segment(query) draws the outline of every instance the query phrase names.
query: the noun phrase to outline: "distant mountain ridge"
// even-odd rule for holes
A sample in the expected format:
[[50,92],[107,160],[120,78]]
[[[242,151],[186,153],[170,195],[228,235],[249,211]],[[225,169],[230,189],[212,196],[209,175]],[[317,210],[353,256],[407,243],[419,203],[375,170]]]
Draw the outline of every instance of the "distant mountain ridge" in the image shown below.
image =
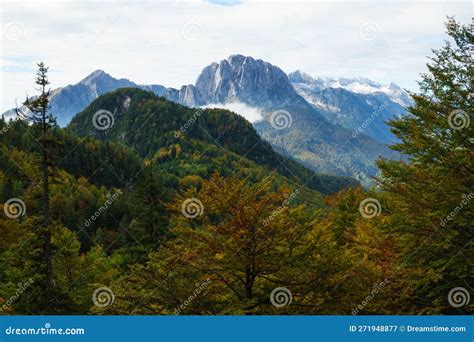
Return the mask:
[[329,88],[341,88],[359,94],[366,94],[383,93],[392,101],[403,107],[408,107],[414,103],[408,93],[393,82],[392,82],[387,85],[383,85],[379,83],[363,77],[351,78],[342,78],[314,77],[300,70],[288,74],[289,79],[297,90],[304,91],[302,90],[320,91]]
[[[237,63],[241,67],[248,67],[249,61],[253,61],[255,67],[257,61],[265,64],[267,68],[273,65],[269,63],[240,55],[231,55],[228,60],[224,60],[220,63],[214,63],[204,68],[198,77],[195,85],[185,85],[178,89],[163,86],[158,84],[146,85],[137,84],[125,78],[117,79],[102,70],[96,70],[74,85],[70,85],[54,89],[51,96],[51,110],[58,118],[60,126],[66,126],[75,114],[81,111],[96,98],[101,95],[119,88],[128,87],[134,87],[151,91],[160,96],[164,96],[168,99],[178,103],[192,107],[201,106],[211,103],[222,103],[226,101],[238,100],[242,98],[253,105],[262,105],[263,98],[255,97],[262,89],[249,89],[245,95],[236,91],[242,86],[222,79],[219,86],[209,84],[209,76],[221,69],[228,69]],[[391,101],[406,107],[412,103],[408,94],[394,83],[384,86],[378,83],[362,77],[350,79],[342,78],[337,79],[331,78],[314,78],[298,69],[287,76],[296,92],[311,104],[315,105],[310,93],[330,88],[341,88],[357,94],[365,94],[384,93]],[[2,113],[7,117],[12,117],[15,113],[13,109]],[[279,69],[281,73],[277,76],[284,81],[284,72]],[[263,91],[273,91],[268,86],[264,86]],[[286,94],[290,93],[287,88]],[[273,95],[279,96],[278,92]]]
[[[67,126],[76,113],[80,112],[99,96],[119,88],[130,87],[153,91],[156,95],[163,95],[166,91],[166,87],[159,85],[139,85],[127,79],[116,79],[102,70],[96,70],[80,81],[76,84],[63,87],[52,90],[50,98],[50,111],[57,117],[58,123],[61,127]],[[2,114],[8,118],[15,114],[14,110],[10,110]]]
[[[373,161],[379,157],[398,158],[398,154],[388,149],[384,144],[392,142],[392,137],[384,121],[394,116],[403,114],[404,109],[383,91],[375,91],[362,94],[345,89],[360,83],[363,79],[352,80],[340,79],[336,83],[342,87],[331,88],[336,84],[334,80],[316,79],[300,71],[287,75],[283,70],[265,61],[242,55],[232,55],[218,63],[213,63],[204,68],[194,84],[183,86],[179,89],[169,88],[158,84],[152,85],[139,85],[127,79],[116,79],[101,70],[95,71],[76,84],[54,90],[51,97],[51,110],[58,118],[59,126],[66,126],[75,114],[81,111],[99,96],[119,88],[130,87],[149,90],[174,102],[190,107],[206,107],[241,108],[235,105],[244,105],[242,110],[231,109],[244,116],[248,110],[257,113],[254,117],[261,120],[253,123],[260,135],[279,151],[296,159],[317,172],[355,177],[364,184],[378,171]],[[275,128],[275,113],[289,113],[290,126]],[[372,122],[361,130],[362,124],[374,114],[374,109],[383,106]],[[382,89],[378,83],[366,79],[365,84],[372,89]],[[4,114],[12,115],[11,111]]]

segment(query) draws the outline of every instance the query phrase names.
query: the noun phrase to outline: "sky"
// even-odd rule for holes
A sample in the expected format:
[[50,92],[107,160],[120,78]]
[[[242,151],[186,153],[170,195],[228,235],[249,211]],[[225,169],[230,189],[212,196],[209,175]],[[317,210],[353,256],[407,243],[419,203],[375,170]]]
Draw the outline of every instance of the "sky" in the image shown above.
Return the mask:
[[431,49],[440,47],[446,37],[444,23],[446,16],[453,16],[468,25],[473,14],[471,1],[365,1],[251,1],[227,0],[83,1],[9,1],[1,0],[0,81],[0,113],[15,106],[15,100],[22,101],[26,94],[34,95],[33,82],[37,62],[44,61],[50,68],[51,88],[56,88],[76,83],[95,70],[101,69],[117,78],[126,78],[138,84],[158,84],[178,88],[183,85],[194,83],[201,70],[210,63],[224,59],[233,54],[241,54],[270,62],[288,73],[298,69],[317,77],[366,77],[383,84],[394,82],[407,89],[416,90],[419,74],[426,71],[427,56],[431,56]]

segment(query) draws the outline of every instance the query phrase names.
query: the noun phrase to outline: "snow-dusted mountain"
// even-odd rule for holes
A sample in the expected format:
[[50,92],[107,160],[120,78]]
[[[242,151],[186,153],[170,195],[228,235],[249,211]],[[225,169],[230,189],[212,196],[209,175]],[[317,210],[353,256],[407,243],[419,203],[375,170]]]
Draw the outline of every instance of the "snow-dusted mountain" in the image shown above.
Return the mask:
[[356,134],[364,133],[383,143],[392,143],[396,140],[386,122],[391,119],[406,113],[405,107],[411,104],[411,99],[405,91],[392,82],[388,87],[365,78],[348,79],[314,78],[300,70],[287,75],[297,93],[304,98],[324,115],[330,121],[356,131]]
[[298,70],[287,75],[294,86],[299,92],[318,91],[329,88],[342,88],[355,93],[362,94],[368,94],[383,93],[392,101],[403,107],[408,107],[413,103],[408,93],[393,82],[387,85],[383,85],[367,78],[360,77],[356,78],[324,78],[318,77],[314,78],[303,71]]

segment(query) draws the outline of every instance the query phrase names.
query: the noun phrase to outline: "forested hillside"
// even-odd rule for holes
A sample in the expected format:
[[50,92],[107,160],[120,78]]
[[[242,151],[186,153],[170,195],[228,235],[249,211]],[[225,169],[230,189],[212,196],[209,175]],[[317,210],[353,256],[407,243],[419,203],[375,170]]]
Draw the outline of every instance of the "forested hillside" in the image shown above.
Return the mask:
[[379,159],[380,176],[372,189],[364,189],[351,179],[316,174],[275,151],[257,135],[251,124],[240,116],[222,109],[192,110],[140,89],[124,88],[100,96],[64,129],[58,127],[49,109],[48,68],[39,62],[36,84],[40,94],[25,101],[16,121],[0,120],[0,201],[3,213],[0,217],[0,314],[62,314],[181,315],[268,314],[273,315],[318,314],[472,314],[470,295],[472,288],[474,165],[472,118],[472,34],[468,28],[451,19],[446,24],[452,42],[435,51],[420,82],[420,92],[411,94],[414,102],[408,114],[389,123],[399,142],[391,148],[407,156],[406,160]]
[[[102,96],[93,102],[88,108],[77,115],[72,121],[68,128],[79,135],[86,136],[92,135],[101,140],[122,142],[132,147],[143,157],[149,157],[153,155],[159,150],[189,139],[198,140],[205,144],[211,144],[222,149],[230,151],[266,167],[294,181],[298,181],[315,190],[328,194],[333,193],[350,185],[357,184],[351,178],[317,174],[303,167],[289,157],[284,157],[274,152],[273,148],[266,142],[261,139],[249,122],[237,114],[221,109],[191,109],[157,96],[152,93],[133,88],[123,88]],[[101,118],[105,125],[110,125],[107,129],[99,130],[95,127],[101,124]]]

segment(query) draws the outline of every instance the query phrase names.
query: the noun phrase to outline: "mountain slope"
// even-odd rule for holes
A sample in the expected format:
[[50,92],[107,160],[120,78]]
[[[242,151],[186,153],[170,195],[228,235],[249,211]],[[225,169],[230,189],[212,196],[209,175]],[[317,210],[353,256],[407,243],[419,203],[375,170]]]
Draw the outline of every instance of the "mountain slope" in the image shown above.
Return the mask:
[[193,100],[186,105],[201,106],[206,105],[225,106],[230,103],[243,103],[260,111],[264,120],[253,124],[261,136],[275,147],[283,150],[317,172],[352,176],[365,183],[378,171],[374,162],[380,155],[394,159],[398,155],[382,144],[362,134],[353,136],[351,131],[339,125],[325,113],[316,108],[296,92],[285,73],[277,67],[269,63],[240,55],[233,55],[218,63],[214,63],[203,69],[194,86],[188,86],[179,90],[189,92],[192,88]]
[[382,143],[390,144],[395,142],[395,137],[391,132],[387,121],[406,113],[405,109],[393,102],[384,93],[366,94],[360,94],[354,93],[342,88],[327,88],[322,90],[313,92],[309,91],[301,92],[302,96],[323,114],[327,120],[352,130],[354,135],[365,134]]
[[[210,109],[202,110],[191,109],[157,96],[152,93],[133,88],[123,88],[101,96],[83,111],[75,116],[67,128],[82,136],[92,136],[105,141],[119,141],[133,147],[141,157],[151,158],[161,149],[177,145],[190,139],[199,141],[206,144],[216,146],[225,151],[234,153],[259,165],[266,167],[268,171],[275,171],[281,175],[308,187],[324,193],[330,193],[353,184],[354,180],[348,178],[322,175],[317,175],[297,163],[290,158],[286,158],[275,152],[269,144],[261,139],[250,123],[240,116],[223,109]],[[96,113],[106,113],[112,117],[113,124],[108,129],[102,130],[97,129]],[[194,153],[197,157],[206,152],[198,148]]]
[[[63,128],[70,122],[74,115],[86,108],[89,104],[99,96],[119,88],[130,87],[134,87],[151,91],[158,95],[164,95],[167,89],[163,86],[159,85],[138,85],[133,82],[126,79],[117,79],[113,77],[101,70],[96,70],[76,84],[63,87],[52,90],[50,98],[50,111],[57,117],[58,125]],[[14,117],[15,113],[14,108],[2,114],[7,118]]]
[[[393,98],[386,93],[381,91],[376,91],[369,93],[359,93],[348,90],[352,87],[342,87],[339,82],[337,85],[334,80],[331,82],[326,79],[315,79],[301,71],[297,71],[288,75],[289,79],[297,93],[304,98],[317,109],[330,121],[352,130],[354,135],[365,134],[381,142],[386,144],[395,143],[395,138],[386,122],[407,112],[398,102],[399,96]],[[364,83],[368,86],[376,83],[367,79]],[[345,83],[350,85],[354,83]],[[335,85],[334,89],[331,85]]]

